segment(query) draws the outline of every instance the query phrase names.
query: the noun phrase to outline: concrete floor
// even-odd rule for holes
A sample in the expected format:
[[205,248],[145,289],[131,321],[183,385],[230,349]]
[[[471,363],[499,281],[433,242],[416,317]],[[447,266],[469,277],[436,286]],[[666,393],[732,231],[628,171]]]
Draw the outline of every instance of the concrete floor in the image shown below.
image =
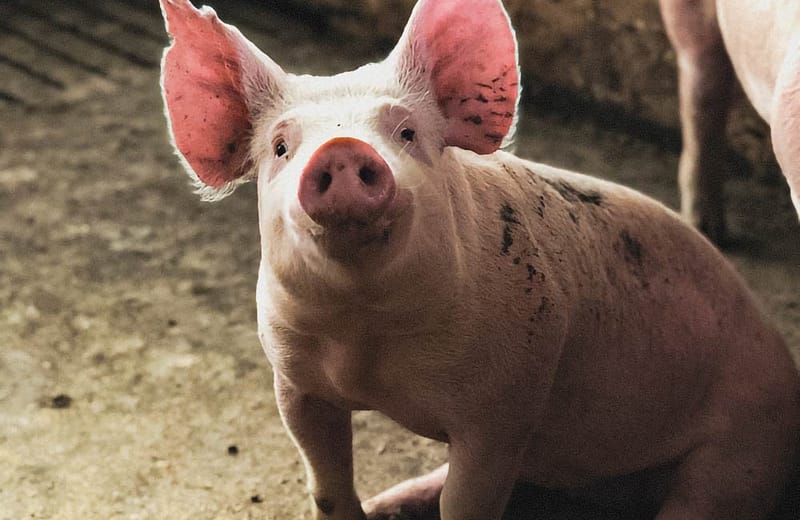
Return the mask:
[[[158,87],[157,63],[166,40],[154,2],[128,0],[92,5],[83,0],[16,0],[0,3],[0,519],[185,519],[302,519],[307,509],[302,465],[279,421],[272,394],[270,369],[256,338],[254,294],[259,251],[254,188],[250,185],[218,204],[202,203],[193,195],[168,143]],[[799,358],[800,348],[800,232],[785,186],[735,178],[730,184],[730,221],[735,240],[727,253],[763,301]],[[675,205],[675,153],[584,121],[568,121],[526,105],[518,146],[520,155],[618,180]],[[219,11],[289,70],[322,73],[344,70],[376,56],[376,51],[315,36],[311,27],[276,13],[253,13],[245,2],[226,1]],[[445,455],[442,445],[413,436],[374,413],[355,414],[357,486],[363,497],[438,465]],[[615,518],[542,492],[530,492],[536,505],[508,518]]]

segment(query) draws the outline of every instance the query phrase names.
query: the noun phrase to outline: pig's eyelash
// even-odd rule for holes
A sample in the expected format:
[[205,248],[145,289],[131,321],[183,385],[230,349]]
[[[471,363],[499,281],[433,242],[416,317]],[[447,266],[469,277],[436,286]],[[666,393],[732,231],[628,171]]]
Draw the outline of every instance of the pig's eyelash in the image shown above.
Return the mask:
[[412,142],[408,142],[408,141],[402,146],[401,151],[401,153],[407,153],[408,155],[407,148],[413,144]]

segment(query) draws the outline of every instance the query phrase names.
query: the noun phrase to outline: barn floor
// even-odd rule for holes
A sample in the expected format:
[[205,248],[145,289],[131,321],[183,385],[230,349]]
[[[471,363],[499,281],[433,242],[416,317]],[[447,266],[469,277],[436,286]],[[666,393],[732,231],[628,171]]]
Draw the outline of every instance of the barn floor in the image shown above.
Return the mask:
[[[272,395],[271,372],[256,337],[254,293],[259,252],[254,186],[248,186],[213,206],[197,200],[168,145],[158,85],[158,61],[166,39],[155,2],[142,0],[96,3],[83,0],[10,0],[0,3],[0,519],[288,519],[303,518],[307,506],[302,465],[280,423]],[[738,177],[729,184],[730,222],[734,239],[727,253],[757,293],[800,359],[800,231],[783,182],[766,184]],[[675,206],[677,198],[674,176],[676,152],[581,121],[570,121],[526,105],[518,145],[520,155],[621,181]],[[253,13],[245,2],[225,0],[221,13],[291,71],[326,73],[348,69],[377,55],[355,44],[315,36],[313,28],[276,13]],[[397,481],[435,467],[445,457],[442,445],[410,435],[378,415],[358,412],[355,416],[357,487],[365,497]],[[619,518],[540,490],[530,490],[511,519]]]

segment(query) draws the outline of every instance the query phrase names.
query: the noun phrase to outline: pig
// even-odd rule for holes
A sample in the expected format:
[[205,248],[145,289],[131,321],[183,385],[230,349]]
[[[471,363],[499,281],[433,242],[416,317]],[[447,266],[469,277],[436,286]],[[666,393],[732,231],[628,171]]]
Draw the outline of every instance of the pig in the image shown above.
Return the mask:
[[759,114],[770,126],[774,152],[788,183],[795,209],[800,216],[800,3],[795,0],[659,0],[668,36],[676,52],[678,64],[680,109],[683,137],[683,147],[679,167],[679,180],[681,192],[681,211],[684,217],[718,243],[725,239],[723,183],[725,178],[725,129],[735,76],[739,78],[745,92]]
[[[772,509],[796,457],[800,430],[800,379],[782,338],[767,322],[735,270],[709,242],[663,205],[630,189],[591,177],[520,159],[506,151],[516,127],[520,85],[516,37],[500,0],[419,0],[397,46],[384,61],[330,77],[289,74],[207,7],[198,10],[187,0],[160,0],[171,42],[163,57],[161,79],[169,129],[178,155],[205,200],[218,199],[250,179],[257,183],[261,254],[256,295],[259,338],[274,371],[274,392],[282,420],[306,467],[312,517],[318,520],[373,519],[438,511],[443,520],[499,520],[516,481],[573,491],[602,490],[622,481],[651,481],[659,520],[759,519]],[[354,488],[351,412],[363,409],[377,410],[419,435],[449,443],[448,463],[429,474],[401,484],[362,503]]]

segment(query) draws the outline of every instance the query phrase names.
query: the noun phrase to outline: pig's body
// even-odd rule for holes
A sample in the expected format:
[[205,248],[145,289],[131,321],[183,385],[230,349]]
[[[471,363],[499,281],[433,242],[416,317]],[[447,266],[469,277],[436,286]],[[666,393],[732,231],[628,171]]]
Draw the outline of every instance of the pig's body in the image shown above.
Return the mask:
[[[377,519],[396,511],[440,510],[442,520],[499,520],[515,482],[523,479],[551,487],[586,489],[642,472],[661,484],[658,520],[759,519],[773,506],[795,458],[800,430],[800,381],[783,341],[764,321],[738,276],[714,247],[663,206],[626,188],[519,159],[498,149],[512,131],[519,88],[515,41],[505,11],[498,0],[421,0],[397,48],[386,61],[327,79],[287,74],[209,10],[198,11],[186,0],[161,0],[174,43],[165,53],[162,78],[172,137],[185,165],[208,197],[229,192],[238,182],[257,176],[262,254],[257,291],[259,334],[275,372],[276,399],[284,422],[306,464],[314,518],[323,520]],[[402,485],[361,504],[353,486],[351,410],[378,409],[415,432],[450,443],[449,464],[423,478]]]
[[724,215],[722,185],[725,175],[724,131],[730,100],[734,71],[749,98],[758,112],[771,127],[773,144],[777,158],[790,187],[795,208],[800,216],[800,4],[794,0],[661,0],[661,7],[668,33],[677,53],[680,77],[681,115],[684,133],[684,151],[681,159],[680,174],[682,193],[682,209],[684,216],[716,240],[724,234]]
[[[742,493],[762,486],[762,499],[747,506],[737,503],[726,518],[758,518],[757,513],[768,511],[792,462],[796,444],[800,389],[795,371],[781,338],[763,321],[743,283],[718,252],[659,203],[620,186],[522,160],[501,151],[487,158],[450,148],[444,157],[452,205],[429,215],[419,206],[415,218],[432,234],[412,251],[418,255],[397,273],[373,278],[356,269],[347,288],[336,292],[323,283],[312,293],[288,292],[267,263],[262,265],[258,295],[261,336],[277,375],[301,392],[319,396],[343,409],[377,409],[419,434],[453,443],[477,443],[484,434],[502,446],[501,431],[522,429],[529,438],[518,448],[519,466],[505,469],[516,478],[551,487],[579,489],[619,476],[673,465],[695,492],[707,487],[710,495],[739,486]],[[390,492],[375,509],[389,510],[408,496]],[[679,466],[686,456],[706,452],[713,461]],[[684,512],[664,518],[694,518]],[[740,479],[743,465],[751,476]]]

